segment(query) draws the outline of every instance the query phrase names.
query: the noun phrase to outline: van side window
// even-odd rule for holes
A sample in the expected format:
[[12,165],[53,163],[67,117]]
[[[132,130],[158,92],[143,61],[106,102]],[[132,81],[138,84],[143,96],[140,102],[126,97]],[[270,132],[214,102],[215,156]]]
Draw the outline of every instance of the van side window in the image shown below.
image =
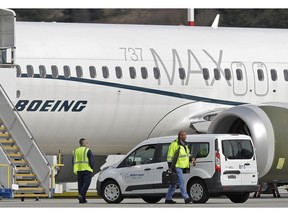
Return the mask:
[[161,152],[157,161],[158,162],[165,162],[167,161],[167,157],[169,146],[170,145],[168,142],[167,144],[163,144],[161,150]]
[[210,150],[209,147],[209,143],[189,143],[190,148],[191,156],[197,158],[204,158],[208,156]]
[[251,159],[253,156],[253,148],[251,142],[248,140],[223,140],[222,143],[222,150],[225,157],[229,159]]
[[148,164],[152,163],[153,159],[154,159],[154,155],[156,147],[156,145],[146,145],[139,148],[134,151],[123,161],[125,163],[123,164],[122,162],[119,166],[119,167],[123,167],[139,165]]

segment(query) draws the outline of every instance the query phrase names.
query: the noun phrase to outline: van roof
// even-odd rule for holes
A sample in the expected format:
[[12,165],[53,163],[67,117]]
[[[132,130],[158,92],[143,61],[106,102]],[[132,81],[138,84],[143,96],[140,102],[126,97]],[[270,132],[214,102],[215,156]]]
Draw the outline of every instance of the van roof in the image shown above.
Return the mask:
[[[187,142],[200,141],[206,141],[215,140],[216,138],[227,139],[251,139],[248,135],[238,134],[187,134],[187,138],[186,140]],[[156,143],[169,143],[176,139],[177,137],[177,135],[172,135],[174,136],[164,136],[160,137],[152,138],[145,140],[138,145],[141,145]]]

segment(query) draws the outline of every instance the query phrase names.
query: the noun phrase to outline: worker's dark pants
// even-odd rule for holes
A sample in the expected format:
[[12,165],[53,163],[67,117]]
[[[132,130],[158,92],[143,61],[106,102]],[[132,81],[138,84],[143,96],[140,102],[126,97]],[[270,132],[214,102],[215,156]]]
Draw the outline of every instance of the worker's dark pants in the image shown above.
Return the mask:
[[82,198],[79,199],[79,201],[85,201],[86,199],[86,194],[90,185],[92,177],[92,172],[86,171],[79,171],[77,172],[78,180],[78,190],[79,194]]

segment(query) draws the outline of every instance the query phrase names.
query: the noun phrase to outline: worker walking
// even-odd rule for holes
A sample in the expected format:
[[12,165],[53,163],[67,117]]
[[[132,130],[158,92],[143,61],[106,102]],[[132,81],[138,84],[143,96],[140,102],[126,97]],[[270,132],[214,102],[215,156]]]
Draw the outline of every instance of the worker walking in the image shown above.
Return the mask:
[[80,146],[73,151],[73,172],[77,175],[78,187],[78,193],[79,193],[78,197],[79,203],[87,203],[86,196],[86,194],[90,185],[92,179],[93,171],[93,155],[91,150],[87,147],[88,143],[86,139],[82,138],[79,141]]
[[[190,166],[190,160],[189,162],[190,152],[187,143],[185,142],[186,138],[186,132],[182,131],[181,130],[178,134],[178,139],[177,139],[170,144],[168,151],[167,158],[168,166],[171,172],[176,172],[177,176],[177,182],[179,185],[182,197],[183,197],[185,203],[189,203],[193,201],[192,200],[187,193],[184,183],[184,179],[183,174],[185,170],[189,170]],[[169,204],[173,204],[177,202],[172,199],[173,194],[175,193],[176,185],[177,184],[170,184],[169,187],[168,191],[166,195],[165,203]],[[194,166],[196,162],[194,157],[192,160],[193,164]]]

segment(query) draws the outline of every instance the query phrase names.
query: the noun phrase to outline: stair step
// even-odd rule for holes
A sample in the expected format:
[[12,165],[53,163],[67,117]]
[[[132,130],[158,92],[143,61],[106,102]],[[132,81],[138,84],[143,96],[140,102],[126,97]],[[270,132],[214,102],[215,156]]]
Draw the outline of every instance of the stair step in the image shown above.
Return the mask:
[[33,192],[31,191],[36,192],[43,192],[44,190],[44,188],[42,187],[19,187],[17,191],[15,192],[18,193],[22,193],[23,191],[28,192],[26,191]]
[[24,154],[20,153],[8,153],[10,154],[6,154],[10,157],[16,157],[20,158],[24,157]]
[[26,160],[11,160],[12,163],[19,165],[24,165],[28,163]]
[[31,178],[35,178],[36,176],[36,174],[30,173],[29,174],[23,173],[18,173],[15,175],[17,179],[22,179]]
[[8,130],[7,129],[5,126],[0,126],[0,132],[4,132]]
[[17,146],[2,146],[3,149],[7,151],[18,151],[21,149]]
[[20,186],[29,185],[33,185],[41,183],[37,180],[17,180],[16,183]]
[[10,139],[11,138],[11,134],[7,133],[0,133],[0,138],[3,139]]
[[23,194],[25,193],[19,194],[16,193],[14,196],[15,198],[19,197],[17,198],[25,197],[23,198],[28,197],[26,198],[30,197],[28,198],[35,197],[49,197],[49,195],[47,194],[43,194],[29,193]]
[[5,144],[13,144],[16,142],[13,140],[7,140],[3,139],[5,140],[1,139],[0,138],[0,143]]
[[31,168],[29,167],[16,167],[16,171],[18,172],[31,171]]

